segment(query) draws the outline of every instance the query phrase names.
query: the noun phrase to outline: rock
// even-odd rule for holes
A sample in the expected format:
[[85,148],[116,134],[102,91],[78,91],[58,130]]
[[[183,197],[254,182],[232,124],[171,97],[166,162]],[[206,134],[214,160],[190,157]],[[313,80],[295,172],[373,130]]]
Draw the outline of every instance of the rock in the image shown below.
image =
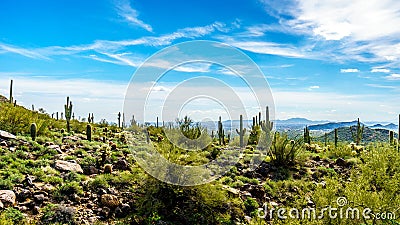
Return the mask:
[[103,194],[101,197],[101,203],[105,206],[112,208],[115,208],[119,206],[120,204],[120,202],[117,196],[109,194]]
[[115,163],[114,168],[118,170],[129,170],[129,164],[126,160],[122,159],[121,159],[116,162],[118,163]]
[[111,211],[110,208],[106,207],[103,207],[100,212],[101,216],[105,217],[103,218],[108,218],[110,214]]
[[0,210],[5,208],[4,207],[4,206],[2,202],[0,200]]
[[83,171],[80,165],[76,163],[60,160],[56,160],[55,167],[55,169],[62,171],[72,172],[83,173]]
[[115,210],[115,215],[117,218],[121,218],[124,217],[122,211],[120,207],[117,207]]
[[3,204],[3,205],[7,207],[10,206],[14,206],[16,203],[16,196],[14,192],[10,190],[0,190],[0,200]]
[[8,132],[1,130],[0,131],[0,138],[5,139],[16,139],[16,136]]
[[131,209],[130,205],[128,204],[122,204],[121,207],[122,213],[127,215],[128,214],[130,213]]
[[22,189],[18,194],[17,192],[18,200],[18,201],[22,202],[29,198],[31,198],[32,194],[30,190],[26,189]]
[[4,147],[8,147],[8,145],[6,141],[2,141],[1,143],[0,141],[0,146]]
[[50,145],[46,148],[50,149],[55,150],[60,154],[62,154],[63,153],[59,145]]
[[34,201],[38,203],[42,203],[48,199],[43,195],[45,194],[37,194],[35,195],[34,196]]
[[90,166],[85,170],[85,174],[87,175],[98,174],[99,172],[99,170],[94,166]]
[[338,158],[335,163],[336,165],[342,167],[346,167],[347,166],[347,162],[342,158]]
[[40,210],[40,207],[38,206],[34,206],[33,210],[32,211],[33,214],[35,215],[39,214]]

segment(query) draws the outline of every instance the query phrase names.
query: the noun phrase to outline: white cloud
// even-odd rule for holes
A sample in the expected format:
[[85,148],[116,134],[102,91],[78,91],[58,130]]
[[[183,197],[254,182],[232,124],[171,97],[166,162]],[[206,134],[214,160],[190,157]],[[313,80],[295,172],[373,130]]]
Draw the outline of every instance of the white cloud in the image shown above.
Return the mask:
[[321,87],[319,86],[311,86],[307,89],[310,90],[318,89]]
[[147,24],[138,18],[138,14],[137,10],[133,9],[130,4],[129,0],[120,0],[116,1],[116,7],[118,14],[122,17],[127,21],[148,31],[152,33],[153,29],[151,25]]
[[309,30],[315,35],[321,36],[327,40],[340,40],[346,37],[350,37],[355,40],[360,41],[374,40],[380,38],[394,37],[400,34],[400,27],[397,25],[400,24],[400,2],[396,0],[371,0],[367,2],[363,0],[355,0],[351,1],[343,0],[335,0],[337,1],[325,0],[316,1],[310,0],[299,0],[296,6],[297,10],[290,11],[296,18],[289,22],[296,28]]
[[400,74],[392,73],[394,74],[389,74],[391,75],[384,77],[388,80],[400,80]]
[[223,38],[221,39],[226,39],[225,41],[229,44],[238,48],[248,51],[261,54],[277,55],[281,56],[299,58],[305,58],[305,55],[298,49],[297,48],[287,44],[282,44],[271,42],[259,41],[239,40],[235,40],[231,38]]
[[9,52],[21,55],[29,58],[38,59],[49,59],[49,58],[36,52],[35,51],[26,49],[19,47],[3,44],[0,43],[0,49],[4,50],[3,53]]
[[175,71],[184,72],[196,72],[205,73],[210,72],[210,68],[211,64],[207,63],[187,63],[182,65],[181,65],[174,68]]
[[396,89],[396,87],[394,86],[383,85],[375,84],[366,84],[366,86],[377,88],[390,89]]
[[356,73],[360,71],[357,69],[351,68],[347,68],[349,69],[341,69],[340,72],[343,73]]
[[390,70],[389,69],[381,68],[374,68],[370,71],[373,73],[390,73]]

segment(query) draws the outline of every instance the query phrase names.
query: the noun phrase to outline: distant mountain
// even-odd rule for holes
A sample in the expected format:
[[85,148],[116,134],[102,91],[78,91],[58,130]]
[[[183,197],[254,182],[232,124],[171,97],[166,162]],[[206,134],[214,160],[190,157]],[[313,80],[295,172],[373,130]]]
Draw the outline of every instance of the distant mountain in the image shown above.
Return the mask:
[[[388,142],[389,138],[389,130],[385,129],[372,129],[368,127],[364,128],[362,143],[379,142]],[[348,142],[354,142],[352,135],[352,134],[349,127],[340,127],[342,128],[338,128],[338,136],[339,142],[345,141]],[[333,143],[334,141],[334,131],[330,131],[332,132],[327,133],[327,141]],[[324,135],[323,135],[312,139],[316,141],[324,142]],[[397,133],[395,133],[395,138],[397,138]],[[355,128],[353,128],[353,132],[355,132]]]
[[323,124],[311,125],[309,127],[310,130],[332,130],[337,128],[348,127],[352,126],[357,125],[357,121],[353,121],[349,122],[331,122]]
[[307,124],[305,125],[312,124],[317,124],[325,122],[329,122],[327,121],[314,121],[304,118],[289,118],[291,119],[283,120],[275,120],[276,123],[285,124]]
[[398,128],[399,127],[395,124],[392,123],[385,125],[380,124],[376,124],[372,126],[371,126],[368,128],[375,129],[382,129],[393,130],[397,130]]

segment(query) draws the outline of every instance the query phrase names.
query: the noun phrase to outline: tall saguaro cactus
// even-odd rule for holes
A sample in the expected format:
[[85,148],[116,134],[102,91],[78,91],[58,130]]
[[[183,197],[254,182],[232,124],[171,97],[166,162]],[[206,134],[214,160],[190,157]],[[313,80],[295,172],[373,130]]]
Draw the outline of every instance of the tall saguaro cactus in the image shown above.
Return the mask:
[[400,115],[399,113],[399,117],[398,130],[398,143],[397,141],[398,145],[397,143],[398,147],[397,145],[399,151],[400,149]]
[[334,131],[335,135],[335,141],[334,139],[335,145],[335,149],[337,147],[338,141],[338,131],[337,127]]
[[240,120],[239,131],[237,128],[236,131],[238,134],[240,138],[240,147],[243,148],[244,146],[244,135],[246,131],[245,127],[244,129],[243,126],[243,117],[244,116],[240,115]]
[[217,132],[219,140],[219,145],[225,145],[224,134],[223,126],[222,122],[221,117],[219,117],[218,128],[218,134]]
[[363,137],[364,125],[361,126],[360,119],[358,118],[356,127],[356,131],[354,133],[352,127],[350,127],[350,131],[351,131],[353,139],[356,143],[358,146],[362,140]]
[[87,124],[86,133],[88,142],[89,141],[93,140],[92,139],[92,128],[90,124]]
[[11,105],[14,101],[13,98],[13,80],[11,80],[10,83],[10,94],[9,101]]
[[68,104],[64,105],[65,116],[67,124],[67,131],[69,134],[70,130],[70,122],[72,115],[72,101],[71,103],[69,97],[67,97],[67,103]]
[[118,127],[121,128],[121,112],[119,112],[118,115]]
[[30,134],[33,141],[35,141],[37,136],[37,127],[35,123],[32,123],[30,127]]
[[266,110],[266,120],[261,125],[262,130],[268,134],[272,131],[273,127],[273,122],[271,121],[270,120],[269,108],[267,105]]
[[307,125],[304,129],[304,142],[310,144],[311,142],[310,134],[308,126]]
[[389,144],[392,145],[393,145],[394,141],[394,131],[389,131]]

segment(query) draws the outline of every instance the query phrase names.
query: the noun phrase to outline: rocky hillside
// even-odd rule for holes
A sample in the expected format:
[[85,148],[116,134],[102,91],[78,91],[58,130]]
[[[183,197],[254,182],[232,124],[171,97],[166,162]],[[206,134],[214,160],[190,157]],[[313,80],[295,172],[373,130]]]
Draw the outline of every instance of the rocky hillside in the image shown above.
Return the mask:
[[[364,143],[379,142],[388,142],[389,138],[389,130],[385,129],[372,129],[368,127],[365,127],[364,130],[362,142]],[[338,137],[339,141],[344,142],[354,142],[352,135],[350,131],[349,127],[340,127],[342,128],[338,128]],[[327,133],[328,142],[334,142],[334,131],[330,131],[332,132]],[[317,141],[324,142],[325,138],[324,134],[321,136],[317,137],[313,140]],[[397,138],[397,133],[395,133],[395,138]]]

